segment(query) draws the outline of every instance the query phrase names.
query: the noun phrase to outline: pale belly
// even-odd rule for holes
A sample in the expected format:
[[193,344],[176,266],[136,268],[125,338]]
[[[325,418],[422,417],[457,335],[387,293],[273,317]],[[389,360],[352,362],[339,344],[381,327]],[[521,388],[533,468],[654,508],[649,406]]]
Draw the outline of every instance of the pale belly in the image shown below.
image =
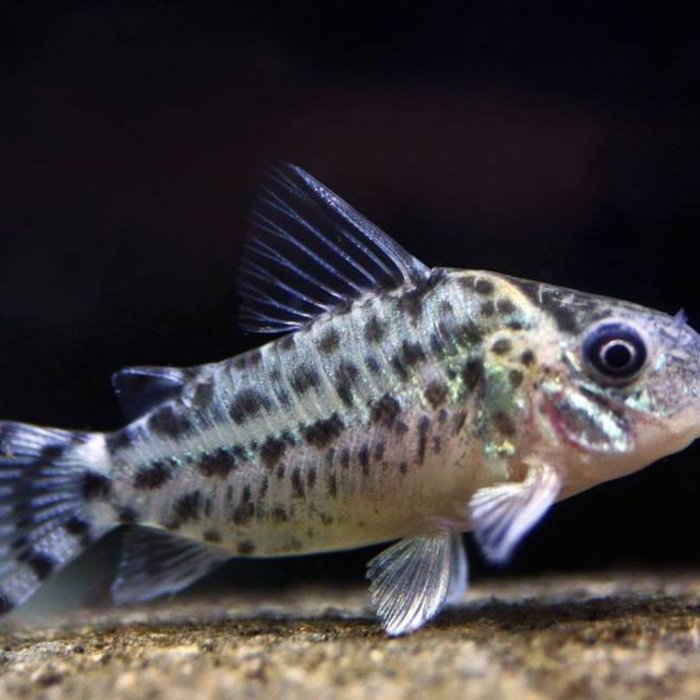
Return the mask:
[[238,516],[225,502],[225,490],[214,496],[210,516],[180,528],[181,534],[218,545],[238,555],[270,557],[349,549],[417,535],[447,526],[456,531],[468,531],[467,502],[477,489],[506,479],[502,465],[484,463],[480,443],[455,441],[448,451],[402,470],[393,460],[373,467],[372,473],[364,476],[351,465],[346,474],[320,470],[311,479],[308,472],[300,468],[298,476],[275,478],[255,468],[241,478],[234,490],[248,487],[251,493],[263,493],[257,499],[239,505]]

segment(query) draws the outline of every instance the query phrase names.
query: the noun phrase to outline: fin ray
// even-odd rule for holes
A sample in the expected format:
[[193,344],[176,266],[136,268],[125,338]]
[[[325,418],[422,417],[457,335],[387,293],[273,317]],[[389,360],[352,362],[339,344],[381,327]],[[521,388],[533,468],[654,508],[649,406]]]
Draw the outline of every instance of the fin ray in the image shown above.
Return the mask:
[[86,474],[92,473],[96,479],[103,478],[99,471],[101,465],[90,463],[101,452],[87,444],[100,438],[92,434],[42,428],[18,423],[0,422],[0,615],[26,601],[46,578],[64,567],[114,524],[93,522],[83,498],[83,487]]
[[474,527],[475,538],[487,559],[495,563],[505,563],[510,557],[514,549],[525,536],[536,524],[555,501],[560,489],[560,478],[555,470],[548,464],[530,466],[526,479],[520,483],[509,483],[483,488],[476,492],[469,503],[470,518]]
[[453,605],[461,602],[468,588],[468,562],[464,545],[462,533],[454,533],[451,539],[450,570],[448,591],[446,597],[446,604]]
[[377,227],[303,170],[288,163],[281,163],[268,172],[250,217],[251,233],[244,252],[238,284],[240,302],[239,319],[244,330],[260,332],[284,332],[302,327],[312,319],[368,292],[382,288],[394,288],[405,283],[417,284],[428,278],[429,270]]
[[198,542],[150,527],[134,526],[125,531],[122,543],[122,553],[116,577],[111,589],[113,600],[118,604],[151,600],[159,596],[178,592],[213,570],[230,556]]
[[[462,594],[466,585],[466,567],[460,566],[459,557],[464,555],[461,536],[458,544],[453,533],[446,531],[431,535],[422,535],[401,540],[382,552],[368,563],[367,576],[371,581],[370,593],[385,631],[392,636],[404,634],[419,628],[441,610],[450,595]],[[458,578],[463,574],[462,584]]]

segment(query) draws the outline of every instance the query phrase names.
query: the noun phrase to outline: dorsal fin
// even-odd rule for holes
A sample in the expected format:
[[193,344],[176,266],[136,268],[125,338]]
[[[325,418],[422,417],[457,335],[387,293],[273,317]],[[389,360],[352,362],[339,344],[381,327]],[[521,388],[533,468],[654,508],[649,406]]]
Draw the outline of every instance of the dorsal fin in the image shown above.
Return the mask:
[[134,420],[165,401],[175,398],[181,394],[185,383],[184,373],[180,369],[168,367],[126,367],[112,375],[112,383],[121,408],[127,420]]
[[373,290],[395,288],[407,282],[418,283],[428,277],[429,269],[344,201],[300,168],[287,163],[281,163],[270,170],[263,181],[259,195],[250,216],[250,236],[244,252],[238,284],[240,325],[246,330],[258,332],[284,332],[300,328],[319,315]]

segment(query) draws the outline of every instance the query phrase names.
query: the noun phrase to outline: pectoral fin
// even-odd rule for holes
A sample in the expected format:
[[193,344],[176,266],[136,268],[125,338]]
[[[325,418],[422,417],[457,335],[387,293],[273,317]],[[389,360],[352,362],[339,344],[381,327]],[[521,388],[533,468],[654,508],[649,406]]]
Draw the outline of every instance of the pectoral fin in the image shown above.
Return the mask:
[[371,581],[370,592],[379,617],[386,632],[393,636],[407,633],[415,630],[437,614],[447,602],[461,596],[466,588],[466,560],[460,535],[446,531],[431,535],[422,535],[400,541],[382,552],[369,563],[367,575]]
[[454,533],[451,538],[451,558],[450,579],[446,602],[449,605],[461,602],[467,590],[468,584],[468,562],[464,545],[462,533]]
[[508,560],[516,546],[540,519],[557,498],[561,484],[560,478],[555,470],[547,464],[531,465],[524,481],[517,483],[507,483],[481,489],[475,493],[469,504],[469,513],[476,539],[486,557],[492,562],[503,563]]

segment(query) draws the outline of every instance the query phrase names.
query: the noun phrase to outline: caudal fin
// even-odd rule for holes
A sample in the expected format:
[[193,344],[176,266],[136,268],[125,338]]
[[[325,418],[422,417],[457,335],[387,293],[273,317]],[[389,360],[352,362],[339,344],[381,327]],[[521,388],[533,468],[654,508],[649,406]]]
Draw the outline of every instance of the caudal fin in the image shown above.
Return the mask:
[[44,580],[61,569],[112,526],[95,520],[87,504],[90,499],[103,498],[109,493],[110,479],[104,473],[107,463],[103,437],[99,434],[74,432],[37,427],[18,423],[0,422],[0,616],[27,600]]

